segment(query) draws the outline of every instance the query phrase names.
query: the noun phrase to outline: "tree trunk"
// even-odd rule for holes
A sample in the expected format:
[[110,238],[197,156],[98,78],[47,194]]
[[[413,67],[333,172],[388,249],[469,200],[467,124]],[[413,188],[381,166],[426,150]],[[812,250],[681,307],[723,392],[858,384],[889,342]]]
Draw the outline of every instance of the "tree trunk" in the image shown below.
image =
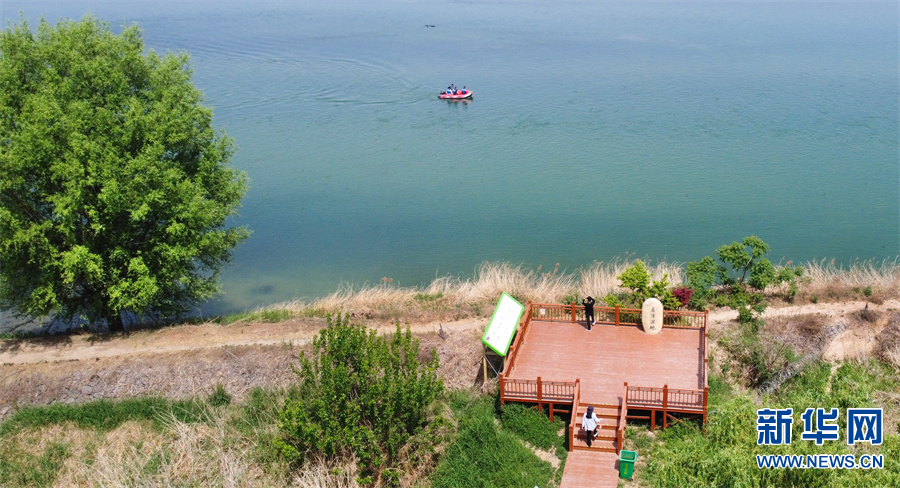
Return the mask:
[[121,314],[117,313],[106,319],[109,331],[112,332],[124,332],[124,323],[122,319]]

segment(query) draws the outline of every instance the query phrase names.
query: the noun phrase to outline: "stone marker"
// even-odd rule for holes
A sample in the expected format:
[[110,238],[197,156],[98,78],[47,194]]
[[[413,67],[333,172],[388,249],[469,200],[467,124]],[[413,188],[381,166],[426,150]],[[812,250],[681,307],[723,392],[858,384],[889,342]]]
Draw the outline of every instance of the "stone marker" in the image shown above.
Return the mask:
[[644,332],[653,335],[659,334],[661,332],[663,323],[663,307],[661,301],[655,298],[650,298],[645,300],[642,306],[642,322]]

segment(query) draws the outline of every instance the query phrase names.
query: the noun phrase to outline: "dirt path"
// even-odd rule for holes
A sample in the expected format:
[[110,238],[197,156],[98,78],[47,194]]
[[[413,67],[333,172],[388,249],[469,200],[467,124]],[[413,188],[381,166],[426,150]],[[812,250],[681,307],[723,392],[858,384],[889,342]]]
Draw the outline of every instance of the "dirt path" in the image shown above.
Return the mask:
[[[171,398],[187,398],[207,395],[220,383],[239,400],[254,386],[280,387],[289,385],[295,377],[290,366],[300,352],[308,347],[313,336],[326,325],[324,320],[307,319],[272,323],[217,325],[213,324],[191,325],[108,336],[87,335],[0,341],[0,421],[11,414],[15,406],[38,405],[151,395],[159,395]],[[488,319],[472,319],[457,322],[411,324],[410,328],[425,350],[437,349],[441,362],[441,373],[449,387],[467,387],[477,382],[481,355],[479,338]],[[369,327],[382,332],[392,332],[395,325],[372,322]],[[438,333],[442,327],[445,333],[442,338]]]
[[[225,347],[284,345],[286,346],[302,346],[308,343],[316,333],[325,326],[325,321],[320,319],[306,319],[273,323],[235,324],[224,326],[213,324],[189,325],[108,336],[88,334],[34,339],[0,341],[0,364],[5,365],[68,361],[78,361],[136,355],[160,354],[195,351],[202,349]],[[488,319],[471,319],[457,322],[410,324],[413,334],[437,333],[440,327],[450,331],[465,331],[485,328]],[[380,333],[392,332],[396,325],[384,324],[369,324]]]
[[[323,319],[304,319],[273,323],[235,324],[224,326],[213,324],[189,325],[110,336],[88,334],[21,340],[0,340],[0,365],[17,365],[50,362],[79,361],[130,356],[195,352],[204,349],[225,347],[264,346],[304,346],[326,324]],[[862,301],[836,303],[810,304],[766,309],[764,317],[817,314],[832,318],[862,310],[867,304]],[[432,322],[409,325],[415,334],[436,333],[441,326],[447,331],[464,331],[483,330],[488,319],[480,318],[444,323]],[[729,309],[720,309],[709,312],[710,327],[737,319],[737,312]],[[900,300],[889,300],[880,305],[868,304],[871,310],[900,309]],[[368,325],[382,333],[394,330],[393,324],[373,323]]]
[[[16,405],[38,405],[59,402],[79,402],[103,398],[118,398],[142,395],[162,395],[174,399],[208,394],[219,382],[238,399],[255,386],[285,386],[295,378],[289,365],[326,323],[321,319],[304,319],[274,323],[234,324],[226,326],[212,324],[190,325],[112,335],[76,335],[20,340],[0,340],[0,420],[9,415]],[[431,322],[410,324],[410,328],[426,348],[436,347],[441,359],[441,370],[448,386],[463,387],[474,385],[478,378],[482,351],[479,338],[488,321],[485,317],[444,323]],[[845,302],[769,308],[764,317],[817,314],[833,319],[860,311],[866,306],[866,302]],[[872,344],[871,334],[857,338],[849,333],[835,339],[838,343],[828,350],[829,357],[841,357],[844,340]],[[710,313],[710,326],[715,328],[737,318],[733,310],[717,310]],[[879,305],[869,304],[869,309],[878,312],[900,310],[900,300],[891,300]],[[394,331],[394,324],[370,322],[366,325],[381,332]],[[440,328],[444,330],[444,337],[437,335]]]
[[[878,311],[885,311],[900,310],[900,300],[888,300],[879,305],[862,301],[855,301],[832,303],[809,304],[781,307],[769,307],[764,314],[763,318],[782,316],[817,314],[833,318],[860,311],[868,304],[869,310]],[[714,311],[710,311],[709,318],[710,327],[737,319],[738,314],[734,310],[722,308]]]

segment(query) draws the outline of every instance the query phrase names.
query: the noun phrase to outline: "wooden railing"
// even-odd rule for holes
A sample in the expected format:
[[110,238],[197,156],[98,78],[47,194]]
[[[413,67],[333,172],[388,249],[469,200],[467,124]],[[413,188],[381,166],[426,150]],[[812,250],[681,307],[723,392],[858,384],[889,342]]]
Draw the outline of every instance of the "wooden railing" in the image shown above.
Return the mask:
[[619,410],[619,415],[617,433],[617,453],[623,449],[624,445],[627,410],[627,396],[628,388],[627,381],[624,385],[624,389],[622,399],[622,403]]
[[[584,306],[573,304],[569,305],[559,304],[533,304],[529,303],[531,319],[549,322],[568,322],[572,323],[585,319],[584,312]],[[595,319],[598,324],[606,324],[620,326],[633,326],[640,325],[642,310],[636,309],[617,307],[594,307]],[[701,312],[691,311],[663,310],[663,328],[700,329],[705,328],[708,318],[708,311]]]
[[708,371],[709,367],[708,348],[709,334],[705,326],[701,331],[701,350],[700,352],[703,363],[701,369],[702,379],[701,377],[700,385],[705,388],[708,388]]
[[507,376],[511,372],[514,365],[517,354],[521,346],[524,342],[525,333],[532,320],[532,315],[531,310],[532,306],[531,302],[529,302],[524,312],[514,339],[507,353],[505,362],[500,376],[502,381],[503,376]]
[[663,317],[663,328],[695,329],[705,329],[708,317],[708,310],[703,312],[671,310],[664,310]]
[[502,401],[527,401],[537,403],[569,403],[573,400],[576,382],[544,381],[540,376],[535,380],[510,379],[500,376],[500,383],[501,397]]
[[574,391],[569,431],[569,451],[574,450],[576,417],[580,398],[580,378],[576,378],[576,383]]
[[671,389],[666,385],[662,388],[652,387],[626,386],[626,404],[628,408],[649,409],[695,413],[705,413],[706,399],[708,392],[708,387],[701,390]]

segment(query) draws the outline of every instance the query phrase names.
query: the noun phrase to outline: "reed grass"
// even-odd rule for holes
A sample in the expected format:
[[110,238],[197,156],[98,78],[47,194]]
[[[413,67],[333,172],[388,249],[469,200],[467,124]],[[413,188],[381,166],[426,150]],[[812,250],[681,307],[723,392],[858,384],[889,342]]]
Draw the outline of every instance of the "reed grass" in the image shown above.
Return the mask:
[[805,275],[811,280],[811,284],[824,284],[839,282],[847,286],[854,287],[876,286],[886,288],[900,286],[900,257],[892,260],[885,259],[879,262],[874,260],[856,261],[845,268],[841,266],[836,266],[834,259],[830,260],[810,261],[803,265]]
[[[620,258],[607,262],[598,261],[571,271],[555,266],[533,268],[522,264],[517,265],[507,262],[485,262],[476,267],[472,276],[468,278],[449,276],[438,277],[426,286],[414,287],[395,286],[386,280],[379,284],[354,285],[343,282],[333,294],[310,301],[295,300],[221,318],[220,323],[243,321],[275,322],[303,317],[325,317],[338,313],[350,313],[368,318],[385,319],[413,319],[446,320],[489,315],[501,293],[506,292],[522,302],[529,300],[539,303],[562,303],[566,300],[579,300],[589,295],[596,298],[627,292],[618,278],[636,260],[629,258]],[[848,267],[837,266],[833,260],[810,261],[800,266],[804,269],[800,295],[807,301],[853,299],[881,300],[900,296],[900,258],[890,260],[853,262]],[[686,282],[685,264],[663,261],[645,263],[653,281],[661,280],[666,273],[672,287]],[[774,296],[786,296],[787,284],[768,289],[767,293]]]
[[[332,294],[312,301],[295,300],[221,318],[217,321],[225,324],[240,321],[276,321],[302,317],[323,317],[339,313],[351,313],[371,318],[394,319],[426,318],[440,320],[488,315],[503,291],[524,303],[529,300],[539,303],[560,303],[567,297],[604,296],[608,294],[625,292],[617,278],[634,260],[619,259],[609,262],[595,262],[588,266],[569,272],[556,266],[532,268],[507,262],[484,262],[475,269],[472,277],[463,279],[452,276],[438,277],[425,287],[400,287],[388,283],[355,285],[344,283]],[[654,280],[662,279],[664,274],[668,274],[670,283],[676,284],[684,280],[682,264],[661,262],[647,266]]]

